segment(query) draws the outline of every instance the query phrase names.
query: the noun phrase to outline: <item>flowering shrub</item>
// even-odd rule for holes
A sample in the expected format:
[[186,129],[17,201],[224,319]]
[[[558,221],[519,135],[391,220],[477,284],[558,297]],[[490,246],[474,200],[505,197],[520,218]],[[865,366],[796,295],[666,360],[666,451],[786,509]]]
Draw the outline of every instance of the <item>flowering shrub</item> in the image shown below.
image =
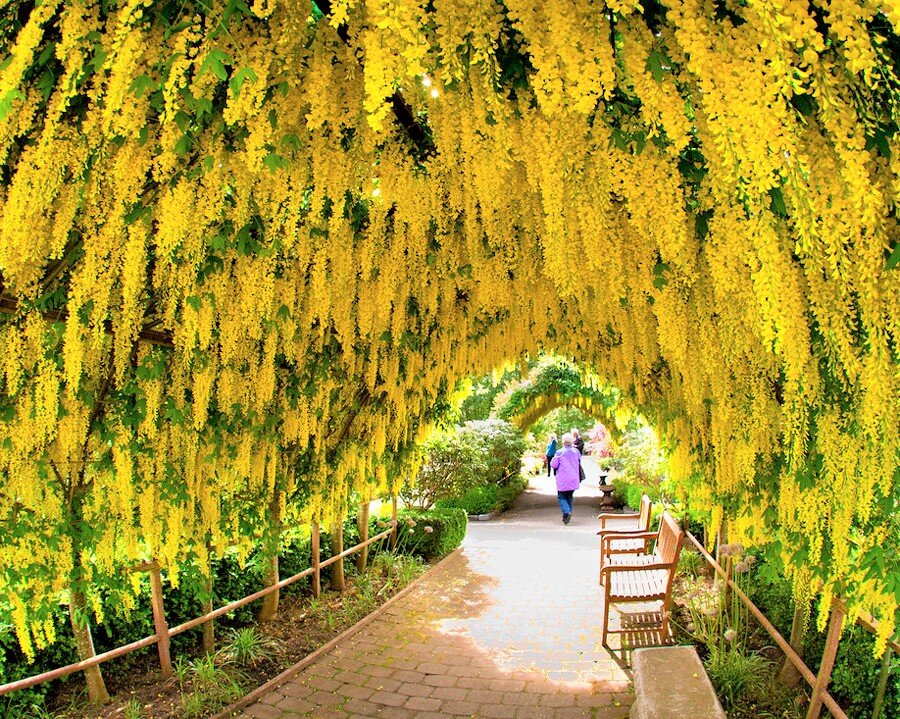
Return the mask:
[[435,508],[425,511],[409,508],[401,510],[398,516],[398,530],[396,552],[420,556],[426,559],[432,559],[442,557],[457,548],[465,537],[468,520],[465,510],[457,508]]

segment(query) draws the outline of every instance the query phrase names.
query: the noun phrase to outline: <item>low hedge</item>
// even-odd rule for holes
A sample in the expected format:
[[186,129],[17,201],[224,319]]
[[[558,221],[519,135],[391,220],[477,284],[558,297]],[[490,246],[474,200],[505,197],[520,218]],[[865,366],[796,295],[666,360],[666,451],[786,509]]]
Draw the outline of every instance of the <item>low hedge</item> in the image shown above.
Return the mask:
[[416,555],[429,559],[442,557],[460,546],[466,534],[468,519],[466,511],[461,508],[434,508],[424,511],[413,508],[404,508],[398,514],[398,533],[397,552]]
[[468,515],[481,515],[496,511],[504,511],[510,507],[518,496],[527,486],[528,480],[521,476],[502,486],[491,484],[479,486],[471,489],[461,497],[442,499],[435,506],[442,508],[460,508],[465,510]]

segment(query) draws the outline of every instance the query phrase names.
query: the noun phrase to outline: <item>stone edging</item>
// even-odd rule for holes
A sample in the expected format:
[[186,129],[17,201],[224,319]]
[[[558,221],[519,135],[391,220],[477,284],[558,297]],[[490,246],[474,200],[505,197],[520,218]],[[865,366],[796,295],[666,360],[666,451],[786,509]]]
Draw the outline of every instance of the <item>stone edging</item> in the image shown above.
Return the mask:
[[462,548],[457,548],[383,604],[358,622],[341,633],[290,667],[218,713],[208,719],[227,719],[239,711],[253,703],[266,694],[287,682],[332,649],[343,640],[358,632],[408,593],[445,563],[460,553]]
[[468,521],[487,521],[493,519],[501,513],[497,511],[493,511],[487,514],[475,515],[468,515]]

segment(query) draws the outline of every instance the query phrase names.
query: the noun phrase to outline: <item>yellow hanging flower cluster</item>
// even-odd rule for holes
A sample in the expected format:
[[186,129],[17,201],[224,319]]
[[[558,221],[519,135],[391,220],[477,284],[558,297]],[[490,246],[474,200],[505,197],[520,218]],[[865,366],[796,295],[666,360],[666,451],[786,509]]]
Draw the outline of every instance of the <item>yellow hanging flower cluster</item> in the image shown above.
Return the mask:
[[18,532],[0,532],[0,592],[22,598],[11,616],[26,652],[48,640],[46,612],[68,586],[112,587],[126,599],[137,587],[121,569],[155,556],[176,583],[183,564],[231,549],[246,558],[274,520],[267,508],[284,504],[287,516],[332,522],[352,499],[396,487],[415,461],[409,450],[453,394],[456,381],[544,348],[570,356],[624,392],[628,406],[655,418],[670,445],[678,491],[751,541],[779,540],[799,598],[817,583],[878,616],[884,639],[894,629],[898,598],[874,572],[883,538],[890,537],[900,443],[900,276],[885,259],[896,251],[900,181],[897,3],[765,1],[741,4],[672,0],[664,16],[655,4],[574,0],[565,7],[496,0],[334,2],[327,18],[303,3],[258,1],[249,9],[189,2],[171,16],[144,3],[38,3],[9,34],[8,60],[0,66],[0,297],[5,314],[0,319],[0,518]]

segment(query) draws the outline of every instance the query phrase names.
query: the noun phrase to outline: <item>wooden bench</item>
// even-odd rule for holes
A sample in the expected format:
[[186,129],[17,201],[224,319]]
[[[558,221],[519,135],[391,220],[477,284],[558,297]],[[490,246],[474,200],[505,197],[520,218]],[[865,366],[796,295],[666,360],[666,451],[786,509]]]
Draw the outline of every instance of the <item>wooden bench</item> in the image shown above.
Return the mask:
[[[619,533],[601,538],[601,556],[606,556],[606,562],[600,571],[600,582],[605,591],[602,643],[606,647],[608,633],[627,634],[642,633],[650,629],[658,629],[662,642],[669,638],[668,615],[671,599],[671,591],[684,533],[668,512],[662,512],[658,533]],[[610,608],[614,604],[660,602],[659,612],[641,610],[642,621],[636,624],[623,621],[620,629],[613,631],[609,629]],[[603,554],[609,550],[605,545],[626,538],[645,541],[653,540],[655,545],[651,553],[645,554]]]
[[[611,514],[601,513],[598,517],[602,528],[596,534],[601,537],[601,548],[606,547],[606,556],[601,550],[600,563],[601,569],[606,562],[605,557],[614,554],[643,554],[647,552],[650,540],[646,539],[621,538],[615,539],[619,534],[639,532],[643,533],[649,531],[652,512],[652,502],[647,495],[643,493],[639,512],[619,514]],[[614,538],[604,544],[603,540],[606,536]]]
[[633,719],[726,719],[726,716],[694,647],[687,646],[638,649],[634,651],[632,660],[635,698],[629,717]]

